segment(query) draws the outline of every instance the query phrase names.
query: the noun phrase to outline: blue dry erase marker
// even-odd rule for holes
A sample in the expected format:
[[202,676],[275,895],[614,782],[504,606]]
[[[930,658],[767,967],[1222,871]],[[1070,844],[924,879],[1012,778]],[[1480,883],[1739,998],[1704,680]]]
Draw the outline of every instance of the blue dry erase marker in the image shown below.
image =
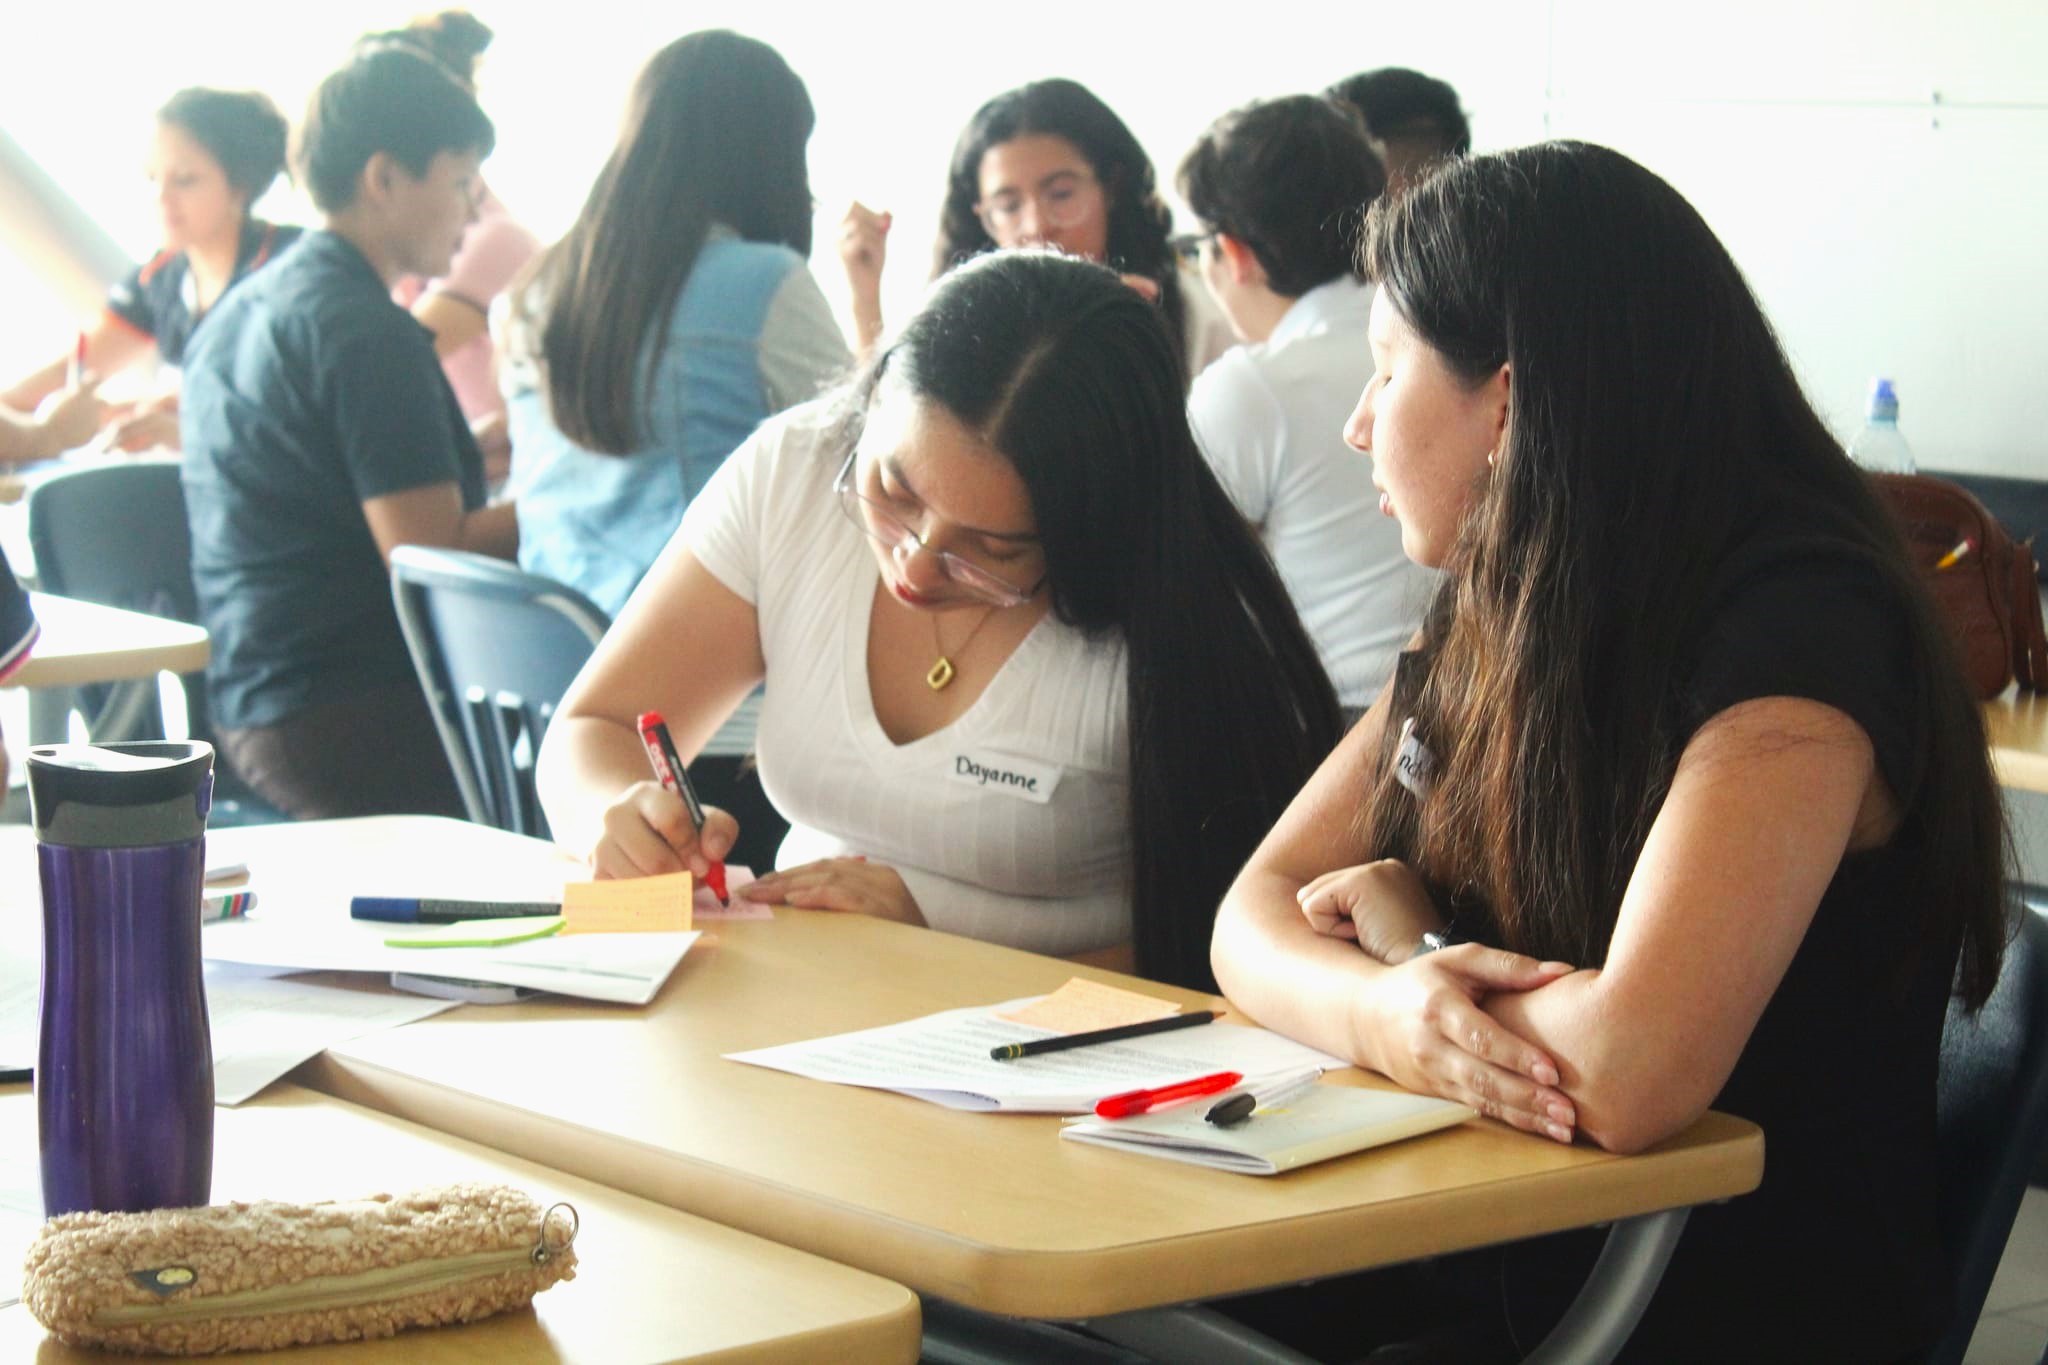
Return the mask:
[[452,924],[471,920],[555,916],[563,913],[560,903],[480,901],[422,898],[402,898],[358,896],[351,900],[351,917],[359,920],[411,924]]

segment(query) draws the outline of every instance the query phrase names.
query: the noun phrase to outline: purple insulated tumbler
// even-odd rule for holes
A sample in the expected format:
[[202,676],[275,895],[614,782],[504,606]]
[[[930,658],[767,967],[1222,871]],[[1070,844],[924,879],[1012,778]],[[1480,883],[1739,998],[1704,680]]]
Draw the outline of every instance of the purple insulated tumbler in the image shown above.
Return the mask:
[[129,1211],[205,1205],[211,1189],[214,1086],[200,944],[205,829],[212,788],[212,749],[205,743],[150,742],[102,746],[60,745],[31,748],[27,764],[44,910],[40,1043],[35,1074],[44,1204],[48,1216],[73,1211]]

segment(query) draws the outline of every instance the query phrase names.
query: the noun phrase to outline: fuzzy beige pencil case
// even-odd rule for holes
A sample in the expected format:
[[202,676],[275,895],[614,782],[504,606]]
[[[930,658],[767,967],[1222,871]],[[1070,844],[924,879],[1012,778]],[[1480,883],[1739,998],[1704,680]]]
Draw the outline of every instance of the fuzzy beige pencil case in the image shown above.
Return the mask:
[[459,1184],[401,1195],[305,1205],[261,1202],[135,1213],[74,1213],[47,1221],[26,1260],[22,1298],[36,1319],[63,1342],[147,1354],[194,1355],[384,1337],[410,1327],[471,1321],[527,1304],[536,1293],[574,1274],[575,1211],[563,1203],[546,1209],[519,1190],[497,1185]]

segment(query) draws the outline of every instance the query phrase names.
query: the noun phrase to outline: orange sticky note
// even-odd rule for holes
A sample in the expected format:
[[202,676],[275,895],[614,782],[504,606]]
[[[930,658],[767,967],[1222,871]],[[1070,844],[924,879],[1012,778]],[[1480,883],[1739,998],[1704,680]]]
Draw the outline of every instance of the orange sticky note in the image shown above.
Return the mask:
[[652,877],[569,883],[563,889],[564,933],[683,932],[692,929],[692,875],[686,871]]
[[1179,1004],[1085,979],[1074,978],[1054,992],[1030,1004],[995,1017],[1067,1034],[1150,1021],[1180,1013]]

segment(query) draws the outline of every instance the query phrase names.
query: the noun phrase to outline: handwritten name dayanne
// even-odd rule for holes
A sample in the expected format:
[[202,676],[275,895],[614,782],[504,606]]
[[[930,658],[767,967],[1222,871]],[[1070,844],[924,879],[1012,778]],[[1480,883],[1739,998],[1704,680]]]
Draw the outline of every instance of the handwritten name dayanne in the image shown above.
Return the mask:
[[956,759],[956,775],[975,778],[981,786],[993,782],[1000,786],[1012,786],[1031,793],[1038,792],[1039,777],[997,768],[985,768],[966,755],[958,755]]

